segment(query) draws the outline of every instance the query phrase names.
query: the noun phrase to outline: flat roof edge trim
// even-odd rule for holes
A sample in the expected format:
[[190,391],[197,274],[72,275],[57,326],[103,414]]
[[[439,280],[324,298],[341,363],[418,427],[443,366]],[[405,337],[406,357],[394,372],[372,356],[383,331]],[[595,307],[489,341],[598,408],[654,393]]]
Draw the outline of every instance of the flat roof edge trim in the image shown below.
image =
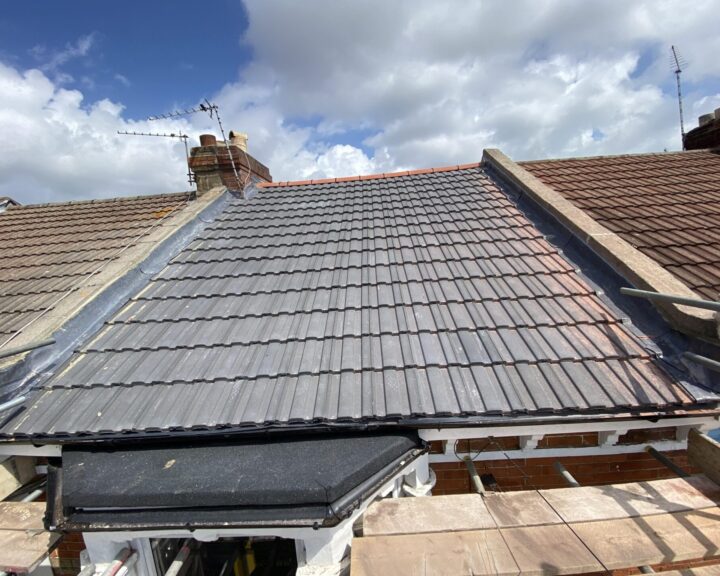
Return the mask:
[[[697,299],[703,299],[672,274],[619,236],[602,225],[559,193],[516,163],[498,149],[484,149],[483,162],[520,190],[601,257],[608,264],[637,288]],[[714,312],[671,303],[653,302],[668,322],[680,331],[696,336],[718,339],[718,326]]]

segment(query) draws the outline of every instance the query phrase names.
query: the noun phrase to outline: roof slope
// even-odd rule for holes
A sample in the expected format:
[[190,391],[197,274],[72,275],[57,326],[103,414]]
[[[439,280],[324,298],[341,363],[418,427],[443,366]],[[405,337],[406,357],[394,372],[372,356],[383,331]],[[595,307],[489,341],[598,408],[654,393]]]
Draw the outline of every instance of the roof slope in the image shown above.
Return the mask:
[[368,180],[262,188],[252,200],[236,200],[186,248],[40,391],[33,405],[5,427],[5,433],[23,436],[219,428],[306,422],[377,420],[406,417],[610,412],[640,407],[669,408],[696,403],[694,398],[657,365],[648,340],[622,321],[481,169],[473,168]]
[[163,195],[23,206],[11,206],[0,215],[0,237],[2,241],[2,255],[0,259],[0,346],[7,342],[11,337],[54,308],[58,301],[72,289],[76,289],[86,278],[117,257],[122,249],[134,242],[160,220],[185,205],[190,198],[188,192]]
[[720,292],[720,153],[704,150],[688,152],[563,159],[546,161],[518,162],[521,166],[586,211],[596,220],[653,259],[704,298],[716,300]]

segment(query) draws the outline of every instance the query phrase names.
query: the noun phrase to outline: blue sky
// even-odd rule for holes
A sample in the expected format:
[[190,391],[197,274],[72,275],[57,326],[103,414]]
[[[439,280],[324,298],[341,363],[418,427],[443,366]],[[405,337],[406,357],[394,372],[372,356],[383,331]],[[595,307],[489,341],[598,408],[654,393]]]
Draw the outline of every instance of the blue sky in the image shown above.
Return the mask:
[[116,136],[116,130],[185,131],[193,137],[218,128],[209,118],[200,115],[157,124],[144,121],[148,115],[194,105],[206,97],[220,105],[226,127],[249,133],[251,153],[270,167],[275,180],[349,175],[478,161],[485,147],[498,147],[517,160],[537,158],[677,150],[680,143],[674,80],[668,61],[670,44],[677,44],[690,65],[684,77],[687,128],[695,127],[697,116],[720,107],[720,37],[717,33],[717,2],[710,0],[544,0],[485,1],[385,0],[248,0],[121,2],[39,0],[4,4],[0,24],[0,193],[27,202],[155,193],[186,188],[183,147],[176,142]]
[[[227,81],[237,77],[238,71],[251,60],[252,48],[240,41],[247,24],[247,14],[242,3],[234,0],[224,0],[202,3],[185,0],[167,0],[110,2],[91,0],[73,0],[69,2],[36,0],[5,3],[0,14],[0,32],[3,59],[23,68],[51,65],[52,56],[73,51],[86,38],[90,42],[86,54],[69,55],[61,70],[74,78],[63,85],[80,89],[90,101],[109,97],[123,102],[128,117],[140,118],[180,105],[190,105],[217,92]],[[229,30],[227,22],[234,23]]]

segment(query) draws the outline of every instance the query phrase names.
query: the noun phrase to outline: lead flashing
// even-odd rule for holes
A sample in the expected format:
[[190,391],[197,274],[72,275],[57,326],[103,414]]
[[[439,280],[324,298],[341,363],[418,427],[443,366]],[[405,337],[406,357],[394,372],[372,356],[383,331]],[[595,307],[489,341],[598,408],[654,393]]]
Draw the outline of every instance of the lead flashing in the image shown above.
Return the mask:
[[205,194],[179,208],[167,220],[137,239],[113,260],[107,262],[103,269],[86,281],[15,340],[19,344],[50,338],[56,340],[52,345],[30,351],[0,363],[0,398],[11,398],[25,389],[27,385],[67,359],[76,346],[100,327],[105,318],[123,304],[134,293],[144,286],[149,278],[165,266],[203,227],[220,213],[229,200],[225,186],[212,189]]
[[[498,149],[485,149],[483,156],[483,163],[493,169],[508,182],[519,189],[578,238],[636,288],[698,299],[702,298],[656,262],[635,248],[619,236],[602,225],[559,193],[513,161]],[[676,304],[655,302],[655,305],[666,320],[677,330],[690,335],[708,339],[718,339],[718,324],[713,312]]]

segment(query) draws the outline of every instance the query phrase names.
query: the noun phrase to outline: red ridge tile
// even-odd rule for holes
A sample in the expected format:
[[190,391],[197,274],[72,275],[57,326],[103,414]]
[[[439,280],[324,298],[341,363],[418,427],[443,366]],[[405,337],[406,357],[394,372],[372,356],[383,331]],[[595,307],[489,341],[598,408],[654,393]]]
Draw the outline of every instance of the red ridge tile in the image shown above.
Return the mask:
[[443,172],[477,168],[481,166],[481,162],[467,164],[446,166],[442,167],[418,169],[414,170],[385,173],[381,173],[333,178],[300,180],[296,181],[278,182],[271,182],[261,183],[256,186],[259,188],[265,188],[289,186],[314,185],[321,184],[381,179],[415,175],[430,174],[436,172]]

